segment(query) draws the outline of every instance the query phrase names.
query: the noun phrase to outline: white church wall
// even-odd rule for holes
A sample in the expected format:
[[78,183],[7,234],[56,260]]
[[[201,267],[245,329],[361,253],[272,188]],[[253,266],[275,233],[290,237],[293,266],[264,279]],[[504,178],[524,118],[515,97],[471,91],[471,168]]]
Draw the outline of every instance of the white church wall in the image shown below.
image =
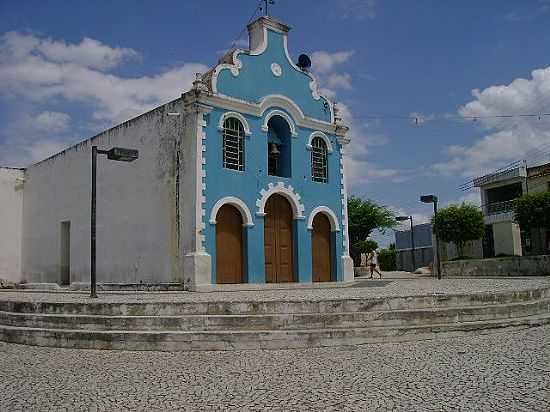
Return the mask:
[[24,171],[19,169],[4,168],[0,167],[0,279],[6,280],[10,282],[19,282],[21,279],[21,247],[22,225],[23,193]]
[[28,168],[25,187],[23,238],[23,275],[28,282],[61,282],[62,237],[61,230],[62,222],[70,222],[70,283],[89,283],[90,263],[90,224],[91,148],[94,144],[100,149],[108,149],[115,146],[139,149],[139,159],[131,163],[112,161],[103,155],[98,155],[97,192],[97,280],[101,283],[142,283],[182,282],[183,277],[180,268],[176,219],[175,181],[176,139],[181,133],[181,116],[167,116],[168,112],[182,112],[179,99],[104,132],[61,153]]

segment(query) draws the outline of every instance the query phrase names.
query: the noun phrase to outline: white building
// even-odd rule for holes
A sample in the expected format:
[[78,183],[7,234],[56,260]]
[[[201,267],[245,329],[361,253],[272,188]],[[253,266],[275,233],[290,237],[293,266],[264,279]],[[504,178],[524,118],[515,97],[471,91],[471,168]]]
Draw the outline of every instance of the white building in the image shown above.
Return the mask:
[[492,257],[502,255],[516,255],[520,256],[531,251],[537,251],[541,252],[548,249],[549,234],[542,230],[531,233],[523,233],[518,224],[514,222],[513,203],[514,199],[525,193],[530,193],[550,190],[550,164],[546,164],[532,167],[520,166],[490,174],[474,179],[474,185],[480,189],[482,209],[485,216],[486,231],[483,240],[483,257]]

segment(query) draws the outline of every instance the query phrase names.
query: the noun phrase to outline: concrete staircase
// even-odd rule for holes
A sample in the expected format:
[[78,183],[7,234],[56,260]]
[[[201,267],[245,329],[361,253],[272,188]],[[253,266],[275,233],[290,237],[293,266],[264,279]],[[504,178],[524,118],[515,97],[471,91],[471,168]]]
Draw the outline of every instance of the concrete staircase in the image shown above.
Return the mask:
[[291,300],[281,301],[250,301],[195,303],[188,302],[126,303],[38,303],[0,300],[0,341],[45,346],[73,348],[176,351],[201,350],[277,349],[302,348],[427,339],[473,331],[481,331],[517,327],[527,327],[550,323],[550,289],[538,289],[529,291],[456,295],[438,295],[382,298],[356,298],[316,301]]

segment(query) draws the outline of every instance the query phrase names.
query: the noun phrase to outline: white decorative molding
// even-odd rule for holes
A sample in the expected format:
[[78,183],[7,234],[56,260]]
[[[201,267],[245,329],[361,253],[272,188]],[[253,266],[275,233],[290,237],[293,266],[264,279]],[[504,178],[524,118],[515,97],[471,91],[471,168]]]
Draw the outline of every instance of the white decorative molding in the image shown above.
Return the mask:
[[[268,44],[267,28],[265,25],[262,29],[263,34],[261,40],[253,49],[248,52],[250,56],[257,56],[262,54],[266,51]],[[279,31],[274,29],[274,31],[280,32]],[[250,37],[250,32],[249,34],[249,39]]]
[[330,140],[324,133],[319,131],[315,131],[309,136],[308,141],[306,145],[307,150],[311,150],[313,149],[312,144],[312,140],[316,137],[320,137],[325,143],[327,147],[327,152],[329,153],[333,153],[333,149]]
[[332,210],[326,206],[319,206],[314,208],[310,214],[308,219],[307,230],[313,230],[313,222],[314,218],[318,213],[322,213],[326,215],[329,219],[331,225],[331,229],[334,233],[340,231],[340,226],[338,222],[338,218]]
[[219,74],[222,70],[230,70],[231,74],[236,78],[240,74],[240,70],[242,67],[242,62],[237,56],[242,53],[248,53],[244,50],[240,49],[235,49],[231,54],[231,59],[232,63],[222,63],[217,65],[212,72],[211,85],[213,93],[217,93],[217,82]]
[[340,163],[341,185],[341,192],[342,214],[342,235],[343,257],[349,256],[349,249],[348,226],[347,194],[346,177],[344,154],[345,156],[345,149],[341,146],[339,151],[340,153]]
[[271,65],[271,70],[274,76],[279,77],[282,75],[282,70],[281,66],[277,63],[273,62]]
[[[211,87],[214,94],[218,94],[217,87],[217,82],[219,74],[222,70],[230,70],[234,77],[238,76],[242,67],[242,63],[238,57],[242,52],[251,56],[257,56],[263,54],[266,50],[268,46],[268,40],[267,26],[262,27],[263,37],[260,43],[252,50],[248,51],[241,49],[235,49],[231,55],[233,64],[225,63],[219,64],[213,71],[211,79]],[[309,87],[311,91],[312,98],[315,100],[323,99],[327,104],[330,111],[330,123],[334,123],[334,115],[333,104],[327,97],[319,94],[318,83],[312,73],[301,69],[291,60],[288,50],[288,37],[287,32],[278,29],[270,24],[270,29],[283,35],[283,47],[286,59],[292,68],[309,78]]]
[[265,205],[269,197],[274,194],[278,194],[284,196],[290,203],[293,210],[293,215],[294,219],[305,219],[304,213],[305,207],[300,201],[301,197],[298,193],[296,193],[294,189],[290,184],[287,188],[283,182],[277,182],[277,184],[269,183],[267,189],[262,189],[260,192],[260,198],[256,202],[257,210],[256,215],[261,217],[266,215],[265,210]]
[[[185,253],[200,254],[204,253],[204,244],[205,240],[204,229],[204,223],[206,196],[206,161],[207,161],[205,148],[206,142],[206,133],[205,129],[207,125],[206,115],[213,109],[202,103],[196,95],[189,94],[184,96],[185,128],[184,135],[182,138],[183,144],[189,146],[183,146],[182,150],[188,150],[190,158],[189,167],[186,173],[183,173],[183,183],[188,185],[190,190],[194,191],[193,200],[189,202],[194,216],[194,225],[190,223],[188,232],[184,233]],[[182,202],[185,208],[185,202]]]
[[318,83],[316,79],[311,72],[302,70],[294,63],[290,57],[288,50],[288,36],[284,34],[283,42],[283,46],[286,58],[291,66],[297,71],[303,74],[310,78],[309,85],[312,95],[315,100],[320,100],[321,97],[328,103],[331,110],[331,121],[333,121],[333,116],[332,105],[330,101],[327,97],[323,96],[319,93],[318,87]]
[[294,119],[304,119],[305,115],[298,105],[291,99],[286,96],[277,94],[264,96],[261,100],[259,105],[260,111],[260,115],[262,115],[270,108],[275,106],[283,109],[289,112]]
[[266,114],[264,118],[261,128],[262,131],[267,132],[268,130],[268,123],[270,119],[274,116],[279,116],[283,118],[288,123],[292,137],[297,137],[298,135],[296,130],[296,126],[294,120],[285,112],[281,110],[275,109]]
[[284,109],[290,113],[298,126],[314,130],[319,130],[333,135],[336,131],[336,125],[329,122],[305,116],[297,104],[286,96],[278,95],[270,95],[263,97],[259,104],[242,100],[233,97],[218,95],[203,95],[202,100],[205,104],[218,107],[230,111],[235,111],[257,117],[261,117],[265,111],[274,106]]
[[227,118],[233,117],[237,119],[242,123],[246,137],[251,135],[251,130],[249,125],[245,117],[241,114],[240,113],[231,111],[232,112],[226,112],[221,115],[218,124],[218,130],[223,131],[224,127],[223,128],[224,123]]
[[201,107],[198,116],[198,138],[199,136],[197,147],[197,160],[201,171],[200,175],[201,182],[197,185],[198,189],[197,192],[200,193],[200,220],[198,233],[199,247],[198,251],[204,251],[205,235],[203,229],[205,228],[204,219],[206,212],[205,208],[206,206],[206,153],[201,149],[206,146],[206,133],[205,129],[207,125],[204,114],[210,113],[211,109]]
[[217,214],[219,210],[223,205],[228,204],[233,206],[237,208],[241,214],[243,221],[243,226],[248,227],[254,226],[252,215],[250,211],[245,202],[238,198],[233,196],[229,196],[220,199],[216,202],[211,211],[209,223],[213,225],[217,224]]

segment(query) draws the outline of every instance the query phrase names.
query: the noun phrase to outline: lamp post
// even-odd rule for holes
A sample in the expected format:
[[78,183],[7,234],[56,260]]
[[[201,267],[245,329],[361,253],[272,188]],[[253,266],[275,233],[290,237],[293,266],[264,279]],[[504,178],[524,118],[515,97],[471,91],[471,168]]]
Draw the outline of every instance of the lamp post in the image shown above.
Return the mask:
[[105,154],[109,160],[132,162],[138,158],[138,150],[116,147],[109,150],[99,150],[96,146],[92,146],[91,173],[92,173],[91,190],[91,247],[90,288],[90,298],[97,298],[96,265],[96,186],[97,164],[97,154]]
[[[437,206],[438,200],[437,196],[433,195],[422,195],[419,200],[424,203],[434,203],[434,222],[438,221],[437,220]],[[439,239],[435,230],[435,222],[434,224],[434,232],[436,235],[436,251],[435,258],[437,262],[437,276],[438,280],[441,280],[441,269],[439,249]]]
[[411,240],[412,260],[413,272],[414,272],[416,268],[415,253],[414,232],[413,219],[412,215],[408,216],[397,216],[396,219],[398,221],[403,221],[410,220],[411,234]]

